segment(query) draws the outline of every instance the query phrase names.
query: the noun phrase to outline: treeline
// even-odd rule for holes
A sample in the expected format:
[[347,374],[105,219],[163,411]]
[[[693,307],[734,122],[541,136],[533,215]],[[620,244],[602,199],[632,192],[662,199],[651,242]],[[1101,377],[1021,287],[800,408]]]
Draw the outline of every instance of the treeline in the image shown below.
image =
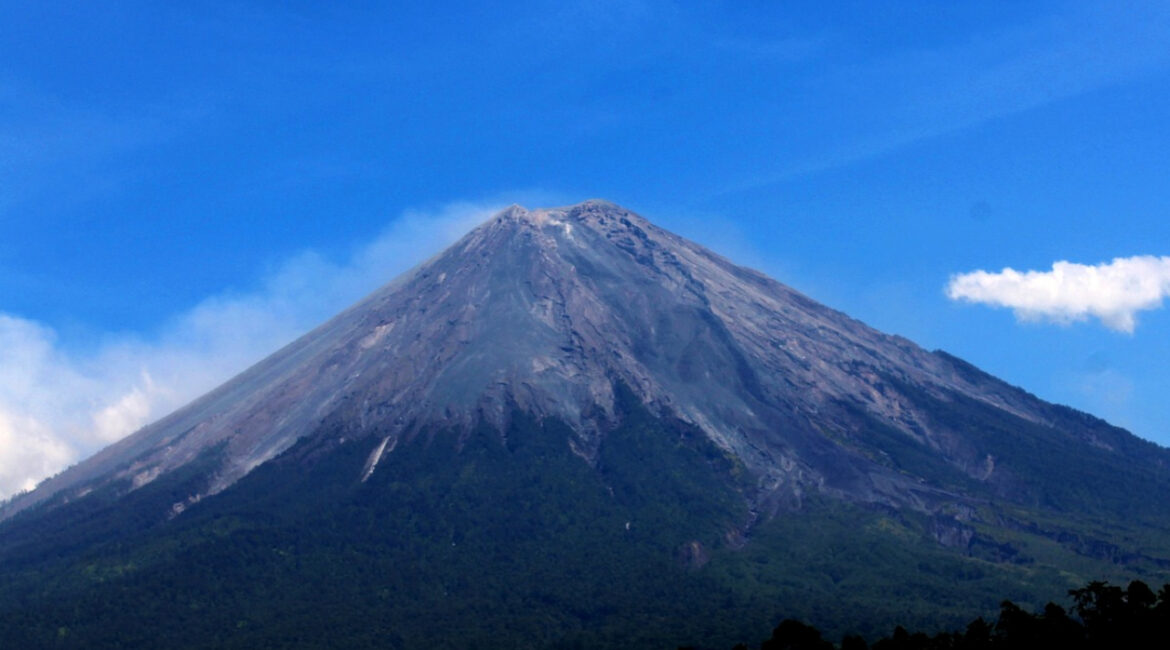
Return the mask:
[[[1051,602],[1040,612],[1028,613],[1010,601],[1003,601],[998,619],[993,624],[979,617],[960,632],[944,632],[931,636],[921,632],[911,633],[899,625],[892,635],[869,644],[860,636],[846,636],[837,646],[824,639],[819,630],[800,621],[785,619],[773,631],[772,636],[757,647],[761,650],[932,650],[1033,650],[1039,648],[1059,648],[1063,650],[1108,650],[1164,647],[1170,637],[1170,584],[1163,586],[1157,594],[1142,581],[1133,581],[1127,588],[1096,582],[1069,592],[1073,602],[1071,611]],[[750,646],[740,643],[732,650],[748,650]]]

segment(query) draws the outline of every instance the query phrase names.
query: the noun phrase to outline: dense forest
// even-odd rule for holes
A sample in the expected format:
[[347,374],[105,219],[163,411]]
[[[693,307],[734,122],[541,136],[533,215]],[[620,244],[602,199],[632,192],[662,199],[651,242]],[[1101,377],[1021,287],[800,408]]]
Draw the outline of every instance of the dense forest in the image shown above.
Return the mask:
[[1073,602],[1071,612],[1056,603],[1050,603],[1039,612],[1029,613],[1010,601],[1003,601],[997,621],[993,624],[979,617],[967,625],[964,631],[939,633],[931,636],[921,632],[911,633],[899,626],[888,636],[869,644],[859,635],[846,636],[835,646],[823,637],[817,628],[788,618],[774,628],[771,637],[757,646],[739,644],[732,650],[747,650],[750,646],[763,650],[960,650],[1032,650],[1038,648],[1059,648],[1063,650],[1104,650],[1164,647],[1170,635],[1170,584],[1164,586],[1156,594],[1142,581],[1132,581],[1126,589],[1096,580],[1083,588],[1069,591]]
[[[756,644],[785,617],[818,626],[814,636],[797,623],[782,624],[779,636],[875,641],[899,624],[910,630],[960,630],[975,616],[993,619],[1005,598],[1020,605],[986,632],[1002,648],[1007,629],[1028,630],[1023,614],[1093,580],[1166,582],[1166,570],[1150,560],[1105,553],[1090,558],[1068,547],[1090,537],[1062,539],[972,522],[972,542],[961,550],[939,543],[939,518],[919,513],[852,504],[812,495],[752,527],[748,539],[734,534],[748,517],[743,470],[694,429],[653,417],[634,403],[600,449],[596,467],[582,462],[564,442],[572,432],[554,420],[538,422],[517,412],[505,438],[487,428],[463,437],[441,430],[402,444],[367,477],[362,468],[379,441],[374,437],[341,440],[343,431],[325,431],[251,473],[231,488],[176,514],[171,505],[203,490],[217,449],[185,469],[121,494],[114,486],[53,507],[30,510],[0,524],[0,648],[38,648],[473,648],[673,648],[690,645],[727,650],[739,642]],[[1166,607],[1134,586],[1119,595],[1095,582],[1067,617],[1078,625],[1115,600]],[[981,518],[1009,517],[1048,530],[1097,530],[1080,515],[990,507]],[[1108,521],[1110,535],[1133,534],[1132,546],[1160,551],[1166,540],[1153,529],[1128,529]],[[888,643],[927,643],[931,637],[897,633]],[[1056,622],[1056,609],[1038,614],[1042,626]],[[968,638],[936,637],[939,644]],[[979,624],[964,634],[977,639]]]

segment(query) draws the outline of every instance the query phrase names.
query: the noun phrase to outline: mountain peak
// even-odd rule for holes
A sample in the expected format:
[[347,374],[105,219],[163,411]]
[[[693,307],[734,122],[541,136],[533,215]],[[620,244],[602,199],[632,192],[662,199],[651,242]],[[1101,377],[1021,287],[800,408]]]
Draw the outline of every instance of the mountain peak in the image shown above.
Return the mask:
[[612,202],[601,199],[590,199],[577,204],[567,206],[535,209],[530,210],[519,204],[512,204],[495,215],[489,222],[522,222],[541,226],[550,224],[555,225],[566,223],[605,223],[609,218],[620,220],[624,219],[631,223],[636,223],[641,226],[650,223],[638,215]]
[[60,491],[118,477],[139,486],[190,462],[210,446],[227,445],[211,491],[221,490],[307,436],[381,437],[383,451],[434,427],[468,431],[485,424],[503,433],[516,409],[539,420],[554,419],[573,432],[565,444],[591,464],[607,434],[622,422],[617,395],[623,390],[651,414],[693,427],[758,478],[760,500],[791,499],[810,489],[927,509],[946,495],[883,463],[881,446],[856,434],[874,420],[915,444],[941,449],[960,470],[987,481],[986,453],[914,406],[919,392],[945,399],[956,393],[1031,423],[1051,420],[1042,403],[1027,394],[898,338],[882,334],[755,272],[743,268],[612,203],[594,199],[567,207],[532,209],[511,205],[436,257],[194,403],[127,438],[50,481],[15,504],[18,509]]

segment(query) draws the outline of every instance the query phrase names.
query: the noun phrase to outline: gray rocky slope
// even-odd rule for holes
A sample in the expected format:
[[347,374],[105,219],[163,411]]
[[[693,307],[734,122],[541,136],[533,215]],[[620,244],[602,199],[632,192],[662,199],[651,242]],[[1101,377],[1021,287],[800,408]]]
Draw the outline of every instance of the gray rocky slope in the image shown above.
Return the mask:
[[778,504],[812,491],[853,500],[932,510],[959,497],[889,461],[881,442],[866,436],[876,426],[893,432],[972,480],[991,486],[1011,486],[1015,478],[997,463],[996,451],[920,408],[923,398],[943,403],[961,399],[1063,435],[1090,450],[1137,457],[1155,448],[1103,423],[1045,403],[944,354],[925,351],[906,339],[881,333],[750,269],[743,268],[614,204],[590,201],[567,208],[530,210],[514,206],[493,217],[450,248],[202,398],[100,452],[8,504],[4,517],[54,496],[68,499],[118,479],[141,485],[188,463],[218,443],[227,447],[210,492],[219,491],[328,423],[333,434],[381,438],[364,472],[376,472],[379,459],[424,427],[446,426],[466,430],[484,421],[503,430],[515,409],[568,423],[575,434],[566,443],[586,462],[592,462],[607,431],[621,423],[614,390],[623,385],[652,413],[692,424],[750,471],[756,482],[755,504]]

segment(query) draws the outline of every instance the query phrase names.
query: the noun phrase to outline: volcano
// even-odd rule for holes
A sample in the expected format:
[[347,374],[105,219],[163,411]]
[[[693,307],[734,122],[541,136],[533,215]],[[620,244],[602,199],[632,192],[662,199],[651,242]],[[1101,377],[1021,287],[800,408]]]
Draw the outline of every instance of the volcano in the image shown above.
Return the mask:
[[[1089,415],[1043,401],[952,356],[882,333],[603,200],[536,211],[512,205],[441,253],[200,399],[6,503],[0,511],[0,630],[33,648],[55,640],[87,647],[219,646],[388,647],[624,647],[740,640],[762,634],[777,615],[800,616],[831,631],[882,632],[890,621],[940,627],[967,620],[1006,599],[1041,604],[1090,579],[1170,577],[1170,452]],[[176,625],[185,631],[177,643],[167,636]]]

